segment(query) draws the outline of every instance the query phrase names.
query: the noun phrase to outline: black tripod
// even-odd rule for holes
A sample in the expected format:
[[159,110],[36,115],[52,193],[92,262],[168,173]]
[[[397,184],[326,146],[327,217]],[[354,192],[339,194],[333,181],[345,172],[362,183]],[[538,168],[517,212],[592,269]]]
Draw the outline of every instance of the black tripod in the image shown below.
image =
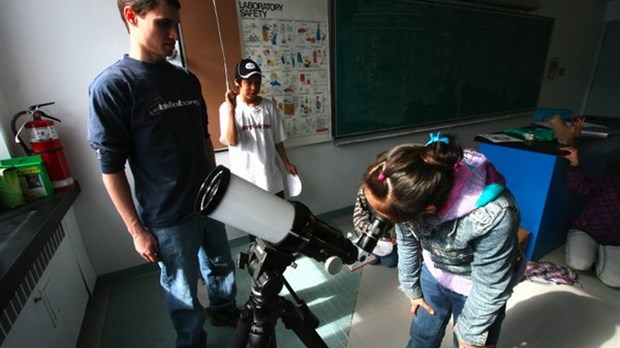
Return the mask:
[[[239,268],[246,268],[252,277],[252,287],[250,296],[243,309],[236,329],[231,348],[244,348],[248,345],[253,348],[277,348],[275,326],[279,317],[288,329],[292,329],[304,344],[308,347],[328,347],[315,330],[319,324],[319,320],[311,312],[305,302],[298,297],[284,277],[282,272],[295,261],[295,255],[278,250],[268,243],[258,238],[250,244],[248,254],[240,253]],[[297,303],[295,304],[278,295],[284,285]]]

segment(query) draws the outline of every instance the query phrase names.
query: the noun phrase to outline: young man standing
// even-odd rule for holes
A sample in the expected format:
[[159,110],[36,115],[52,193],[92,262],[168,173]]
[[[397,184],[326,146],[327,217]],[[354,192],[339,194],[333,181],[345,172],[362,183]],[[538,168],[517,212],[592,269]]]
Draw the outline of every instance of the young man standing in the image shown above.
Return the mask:
[[228,145],[231,171],[235,174],[268,192],[284,198],[284,186],[281,173],[277,166],[276,152],[289,174],[297,175],[297,168],[289,162],[283,142],[287,137],[286,131],[277,110],[272,101],[261,97],[260,92],[262,79],[261,70],[257,63],[250,59],[243,59],[236,65],[235,74],[235,85],[240,92],[230,90],[226,92],[225,101],[220,107],[220,122],[221,132],[220,141],[224,144]]
[[[197,297],[197,281],[201,274],[207,284],[214,325],[236,324],[239,312],[235,305],[236,288],[234,267],[224,226],[219,222],[194,214],[194,201],[203,180],[215,165],[215,158],[207,127],[208,118],[199,80],[191,73],[166,61],[166,57],[172,54],[177,40],[181,6],[178,0],[117,0],[118,7],[129,34],[130,52],[97,76],[90,85],[88,139],[100,161],[104,185],[133,239],[135,249],[144,260],[158,263],[161,269],[160,283],[165,292],[168,309],[177,334],[176,347],[205,347],[207,333],[202,329],[206,314]],[[129,163],[135,182],[135,205],[124,168]]]

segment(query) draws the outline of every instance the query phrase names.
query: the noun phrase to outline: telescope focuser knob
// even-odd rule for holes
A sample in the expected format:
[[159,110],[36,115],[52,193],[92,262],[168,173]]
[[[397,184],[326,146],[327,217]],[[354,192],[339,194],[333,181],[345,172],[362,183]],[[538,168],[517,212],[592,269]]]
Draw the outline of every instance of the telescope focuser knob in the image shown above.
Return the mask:
[[330,256],[325,262],[325,269],[329,274],[334,275],[340,272],[341,268],[342,270],[343,263],[342,259],[336,256]]

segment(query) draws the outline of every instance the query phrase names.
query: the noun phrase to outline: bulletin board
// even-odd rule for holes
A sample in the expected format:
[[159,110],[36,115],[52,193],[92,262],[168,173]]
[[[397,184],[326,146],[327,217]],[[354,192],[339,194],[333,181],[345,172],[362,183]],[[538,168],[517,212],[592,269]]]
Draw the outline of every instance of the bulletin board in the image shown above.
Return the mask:
[[220,134],[218,109],[223,101],[227,85],[233,86],[235,64],[242,58],[248,57],[258,62],[263,73],[262,96],[275,101],[289,136],[285,143],[287,147],[330,141],[332,137],[330,66],[330,37],[328,9],[328,0],[272,0],[268,2],[217,0],[183,0],[181,12],[184,51],[186,55],[187,68],[199,78],[208,109],[211,139],[216,149],[223,150],[227,147],[218,141]]
[[285,125],[288,135],[287,146],[301,145],[331,140],[331,131],[330,50],[330,39],[327,0],[271,0],[267,2],[236,1],[243,56],[255,60],[261,68],[263,75],[261,95],[271,99],[277,107]]

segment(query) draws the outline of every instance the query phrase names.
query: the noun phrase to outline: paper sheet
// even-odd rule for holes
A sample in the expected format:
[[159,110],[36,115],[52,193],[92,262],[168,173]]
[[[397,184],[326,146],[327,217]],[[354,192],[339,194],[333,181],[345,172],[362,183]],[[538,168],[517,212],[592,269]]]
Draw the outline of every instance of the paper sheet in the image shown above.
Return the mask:
[[290,198],[291,197],[295,197],[299,195],[302,191],[302,184],[300,179],[298,175],[293,175],[289,173],[286,178],[286,182],[287,192]]

